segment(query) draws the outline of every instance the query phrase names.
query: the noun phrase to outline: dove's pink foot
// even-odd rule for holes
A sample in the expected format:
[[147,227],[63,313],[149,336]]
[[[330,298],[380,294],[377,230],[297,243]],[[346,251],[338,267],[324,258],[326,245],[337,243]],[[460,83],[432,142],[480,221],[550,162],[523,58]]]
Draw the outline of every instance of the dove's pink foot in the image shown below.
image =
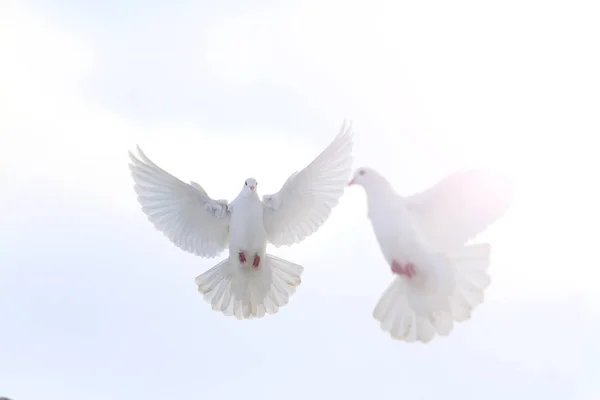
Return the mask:
[[395,273],[399,275],[404,275],[408,277],[408,278],[412,278],[415,274],[416,273],[414,264],[410,263],[410,262],[405,264],[404,266],[394,260],[391,265],[391,269],[393,273]]
[[239,260],[241,263],[245,263],[246,261],[246,257],[244,253],[245,252],[239,252]]
[[257,253],[254,257],[253,264],[252,264],[254,268],[257,268],[259,266],[260,262],[260,258],[258,254]]

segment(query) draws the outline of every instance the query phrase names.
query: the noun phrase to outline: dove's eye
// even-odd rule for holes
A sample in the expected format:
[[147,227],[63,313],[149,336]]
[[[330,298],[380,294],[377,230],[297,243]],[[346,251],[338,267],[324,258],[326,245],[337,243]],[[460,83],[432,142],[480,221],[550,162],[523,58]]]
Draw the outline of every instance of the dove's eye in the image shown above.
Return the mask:
[[360,170],[359,173],[360,175],[364,175],[365,173],[365,171],[364,170]]
[[247,187],[248,184],[246,180],[245,184]]

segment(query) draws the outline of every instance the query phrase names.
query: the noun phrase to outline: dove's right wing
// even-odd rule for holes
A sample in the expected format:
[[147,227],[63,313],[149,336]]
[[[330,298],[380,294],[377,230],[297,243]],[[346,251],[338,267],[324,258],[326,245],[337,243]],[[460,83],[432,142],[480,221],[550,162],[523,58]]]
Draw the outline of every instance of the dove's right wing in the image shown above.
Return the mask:
[[211,258],[220,254],[226,247],[228,243],[229,227],[229,211],[226,201],[214,200],[195,182],[188,184],[173,176],[156,165],[137,147],[140,159],[129,152],[132,162],[130,167],[135,183],[134,187],[143,211],[147,215],[150,222],[179,248],[199,256]]
[[447,251],[463,245],[469,240],[479,234],[506,212],[512,199],[513,191],[512,182],[506,178],[486,170],[461,170],[446,177],[432,187],[405,200],[408,208],[416,218],[428,242],[439,251]]
[[329,216],[343,194],[351,172],[352,160],[351,154],[353,146],[351,124],[344,124],[339,133],[332,143],[305,168],[291,175],[280,190],[276,194],[263,196],[264,224],[269,242],[278,247],[284,245],[291,245],[301,241],[318,230]]

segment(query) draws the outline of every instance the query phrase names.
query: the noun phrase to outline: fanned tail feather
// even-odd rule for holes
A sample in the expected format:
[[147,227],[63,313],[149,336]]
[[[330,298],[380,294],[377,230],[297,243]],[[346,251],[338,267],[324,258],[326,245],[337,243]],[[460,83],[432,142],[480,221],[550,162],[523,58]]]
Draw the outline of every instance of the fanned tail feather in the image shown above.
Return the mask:
[[238,319],[262,318],[267,314],[277,313],[279,309],[287,304],[301,282],[303,267],[277,257],[267,254],[265,260],[259,268],[251,268],[239,265],[238,261],[227,258],[196,278],[195,282],[198,287],[198,291],[204,295],[204,299],[210,304],[213,310],[219,311],[228,316],[234,316]]
[[432,340],[436,335],[445,336],[449,335],[453,328],[455,322],[461,322],[470,318],[473,310],[483,302],[485,289],[489,286],[490,280],[487,270],[490,263],[490,246],[486,244],[477,244],[463,247],[456,251],[444,256],[452,272],[453,288],[450,296],[441,296],[437,293],[429,293],[421,286],[402,276],[395,278],[384,293],[373,311],[374,318],[379,321],[383,330],[390,333],[393,338],[410,342],[418,341],[426,343]]
[[470,319],[472,311],[484,301],[484,291],[490,286],[491,281],[487,270],[490,264],[491,249],[489,244],[477,244],[463,247],[458,251],[445,256],[454,268],[455,290],[450,302],[453,317],[456,322],[461,322]]

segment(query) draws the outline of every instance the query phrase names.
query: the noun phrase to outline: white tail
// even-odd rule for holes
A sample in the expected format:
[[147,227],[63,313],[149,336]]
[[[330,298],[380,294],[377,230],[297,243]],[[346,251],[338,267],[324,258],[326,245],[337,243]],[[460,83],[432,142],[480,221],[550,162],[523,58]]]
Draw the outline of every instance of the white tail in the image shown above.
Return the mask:
[[262,318],[266,314],[274,314],[282,307],[286,305],[300,283],[303,267],[277,257],[267,254],[265,262],[258,268],[242,266],[235,259],[231,263],[229,257],[194,279],[199,291],[215,311],[219,311],[228,316],[234,316],[238,319]]
[[379,321],[383,330],[390,333],[393,338],[410,342],[418,341],[426,343],[433,339],[435,335],[446,336],[452,331],[454,322],[460,322],[469,319],[474,308],[481,304],[484,299],[484,292],[491,282],[487,272],[490,262],[490,247],[487,243],[465,246],[454,252],[443,257],[450,268],[445,268],[453,274],[443,278],[452,283],[448,294],[432,293],[431,286],[422,286],[403,276],[397,277],[387,288],[374,310],[373,315],[375,319]]

